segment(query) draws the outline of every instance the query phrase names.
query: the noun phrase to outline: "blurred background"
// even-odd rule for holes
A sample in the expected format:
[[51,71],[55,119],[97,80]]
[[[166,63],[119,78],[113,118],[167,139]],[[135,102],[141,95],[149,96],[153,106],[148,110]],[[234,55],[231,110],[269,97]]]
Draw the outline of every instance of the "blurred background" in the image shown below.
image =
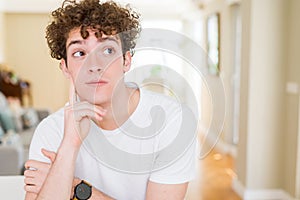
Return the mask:
[[[129,4],[141,14],[142,27],[164,29],[180,34],[186,39],[182,41],[169,40],[187,53],[197,57],[199,53],[209,57],[206,68],[208,73],[199,75],[188,62],[169,52],[137,51],[133,67],[150,65],[149,71],[141,76],[130,74],[128,78],[135,79],[141,83],[154,80],[163,85],[169,72],[162,66],[171,66],[188,84],[183,85],[170,77],[168,85],[170,90],[163,89],[162,92],[170,94],[176,89],[181,100],[188,104],[197,106],[199,117],[199,140],[202,146],[199,162],[199,175],[196,181],[191,184],[188,199],[225,199],[231,192],[240,197],[228,197],[227,199],[300,199],[300,109],[299,105],[300,61],[300,12],[300,0],[294,0],[127,0],[121,0],[121,4]],[[1,161],[3,168],[2,175],[15,175],[15,172],[4,172],[3,160],[21,154],[25,156],[15,161],[18,170],[26,158],[32,133],[37,123],[46,116],[64,105],[68,98],[68,85],[59,68],[59,62],[50,57],[45,38],[45,28],[49,21],[49,12],[61,5],[62,0],[0,0],[0,60],[1,80],[0,91],[4,94],[1,112],[8,112],[13,116],[14,122],[5,121],[4,113],[0,117],[3,137],[12,131],[19,133],[22,148],[10,155],[0,149]],[[221,132],[208,131],[212,125],[214,109],[222,115],[222,106],[227,110]],[[211,84],[223,81],[225,96],[213,103],[207,80]],[[185,41],[193,41],[202,51],[197,51],[182,47]],[[222,161],[226,161],[213,176],[207,177]],[[208,197],[204,195],[208,192],[211,194],[218,193],[223,197]],[[207,158],[211,158],[208,166],[202,162]],[[184,91],[191,90],[194,97]],[[154,90],[162,90],[154,86]],[[152,41],[159,43],[165,41]],[[5,108],[10,108],[9,112]]]

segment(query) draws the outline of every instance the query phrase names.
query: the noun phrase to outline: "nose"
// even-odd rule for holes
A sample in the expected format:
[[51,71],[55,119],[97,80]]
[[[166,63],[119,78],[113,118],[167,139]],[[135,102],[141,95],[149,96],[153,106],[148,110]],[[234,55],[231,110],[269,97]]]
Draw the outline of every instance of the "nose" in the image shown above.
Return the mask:
[[89,73],[101,73],[103,71],[105,64],[105,63],[104,59],[100,56],[99,55],[99,51],[97,47],[95,50],[91,51],[88,55],[88,56],[85,61],[84,64],[86,66],[85,69],[88,70]]
[[89,70],[88,68],[89,72],[94,73],[92,72],[97,72],[97,73],[101,72],[101,68],[99,66],[95,65],[94,65],[90,67],[89,66]]

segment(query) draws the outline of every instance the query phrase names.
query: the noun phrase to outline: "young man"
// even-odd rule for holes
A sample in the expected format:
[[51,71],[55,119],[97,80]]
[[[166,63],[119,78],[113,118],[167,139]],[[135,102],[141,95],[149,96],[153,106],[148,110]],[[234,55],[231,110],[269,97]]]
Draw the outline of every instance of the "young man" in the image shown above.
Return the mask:
[[99,0],[84,0],[80,2],[72,1],[65,1],[62,7],[52,13],[53,21],[47,27],[47,41],[50,48],[52,57],[61,60],[61,69],[66,78],[70,80],[70,91],[68,104],[42,121],[36,130],[30,148],[30,160],[26,162],[25,180],[26,199],[123,199],[133,200],[146,199],[150,200],[169,199],[184,199],[189,181],[194,177],[195,169],[195,149],[196,143],[193,136],[192,129],[185,129],[181,127],[181,121],[187,121],[187,127],[191,127],[190,120],[185,120],[183,113],[190,113],[188,109],[172,99],[155,93],[150,92],[124,81],[124,74],[130,69],[132,52],[135,45],[135,41],[140,32],[139,15],[128,7],[124,8],[113,2],[99,3]]

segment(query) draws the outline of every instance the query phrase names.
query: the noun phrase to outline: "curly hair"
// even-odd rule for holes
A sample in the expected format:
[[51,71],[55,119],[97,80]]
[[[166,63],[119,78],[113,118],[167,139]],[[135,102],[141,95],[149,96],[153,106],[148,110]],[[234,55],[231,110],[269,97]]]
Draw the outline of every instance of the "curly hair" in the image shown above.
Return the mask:
[[104,2],[99,2],[99,0],[84,0],[79,2],[75,0],[65,0],[61,7],[52,12],[53,21],[46,27],[46,39],[51,53],[51,57],[58,59],[67,59],[66,50],[66,42],[70,31],[76,28],[80,28],[81,35],[85,40],[89,35],[87,29],[91,29],[95,31],[95,36],[98,38],[102,37],[102,34],[109,35],[120,34],[120,38],[122,45],[123,54],[128,51],[132,53],[136,44],[136,40],[141,30],[139,19],[140,15],[128,6],[122,7],[118,4],[112,1]]

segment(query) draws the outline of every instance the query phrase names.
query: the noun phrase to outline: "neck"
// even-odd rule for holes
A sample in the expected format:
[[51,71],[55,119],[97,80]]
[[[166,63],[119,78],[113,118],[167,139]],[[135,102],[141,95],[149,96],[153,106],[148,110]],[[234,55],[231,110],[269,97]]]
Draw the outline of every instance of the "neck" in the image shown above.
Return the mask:
[[119,88],[114,91],[115,95],[114,95],[109,103],[105,105],[100,105],[107,110],[107,111],[106,115],[102,118],[104,119],[96,124],[102,128],[108,130],[113,130],[120,127],[123,123],[127,121],[136,108],[139,102],[139,90],[133,88],[129,88],[124,85],[123,88]]

